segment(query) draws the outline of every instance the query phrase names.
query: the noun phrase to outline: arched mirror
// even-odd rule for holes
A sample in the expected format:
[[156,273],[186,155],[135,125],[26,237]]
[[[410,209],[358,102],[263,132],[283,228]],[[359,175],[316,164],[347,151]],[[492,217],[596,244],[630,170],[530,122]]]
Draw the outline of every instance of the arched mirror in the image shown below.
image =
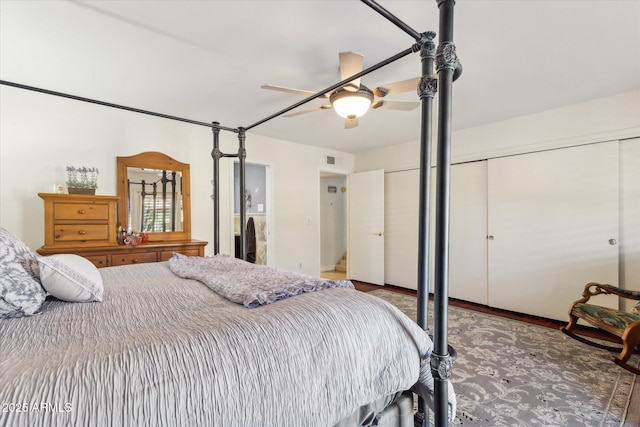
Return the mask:
[[190,202],[190,171],[189,164],[180,162],[162,153],[156,152],[145,152],[137,155],[126,157],[117,157],[117,190],[120,201],[118,208],[118,222],[129,231],[148,232],[149,241],[191,241]]

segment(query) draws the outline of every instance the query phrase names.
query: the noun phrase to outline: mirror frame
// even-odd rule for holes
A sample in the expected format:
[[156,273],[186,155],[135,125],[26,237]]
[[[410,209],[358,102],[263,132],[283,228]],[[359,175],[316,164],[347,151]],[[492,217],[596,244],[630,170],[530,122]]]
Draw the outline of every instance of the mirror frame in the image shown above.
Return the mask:
[[160,152],[144,152],[136,155],[125,157],[117,157],[117,194],[120,198],[118,205],[118,221],[126,230],[128,226],[127,222],[128,216],[128,202],[129,198],[128,189],[128,167],[178,171],[182,173],[182,186],[183,224],[182,231],[170,232],[156,232],[148,233],[150,242],[173,241],[191,241],[191,219],[190,196],[190,164],[180,162]]

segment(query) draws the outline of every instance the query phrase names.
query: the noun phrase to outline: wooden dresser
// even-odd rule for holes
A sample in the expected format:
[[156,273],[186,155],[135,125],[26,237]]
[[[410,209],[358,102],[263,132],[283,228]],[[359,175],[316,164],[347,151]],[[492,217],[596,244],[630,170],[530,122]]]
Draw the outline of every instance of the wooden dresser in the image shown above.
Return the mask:
[[117,204],[121,198],[117,196],[105,196],[38,193],[44,201],[45,243],[37,252],[45,256],[63,253],[77,254],[90,260],[98,267],[102,267],[142,263],[166,261],[176,252],[190,256],[204,256],[204,247],[208,242],[194,240],[184,241],[149,242],[135,246],[129,245],[118,245],[117,240]]

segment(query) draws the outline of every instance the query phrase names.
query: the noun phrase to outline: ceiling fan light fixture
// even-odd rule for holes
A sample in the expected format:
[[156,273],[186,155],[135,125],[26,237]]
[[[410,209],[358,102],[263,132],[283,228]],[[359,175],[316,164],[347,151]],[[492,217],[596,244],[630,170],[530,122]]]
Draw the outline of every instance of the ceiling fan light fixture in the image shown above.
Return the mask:
[[353,120],[354,119],[363,116],[369,109],[373,101],[374,97],[373,93],[368,88],[361,86],[359,90],[355,92],[351,92],[343,89],[341,89],[330,95],[330,101],[336,113],[342,117]]

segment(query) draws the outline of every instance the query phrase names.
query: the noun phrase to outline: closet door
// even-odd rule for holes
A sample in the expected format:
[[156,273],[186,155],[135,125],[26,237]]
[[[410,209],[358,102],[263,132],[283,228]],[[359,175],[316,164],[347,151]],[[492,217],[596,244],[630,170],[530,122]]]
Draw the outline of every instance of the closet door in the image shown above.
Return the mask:
[[[609,142],[488,160],[488,190],[489,306],[560,320],[567,320],[567,313],[570,303],[579,298],[584,287],[589,281],[618,284],[618,251],[619,191],[618,142]],[[605,304],[617,306],[616,298],[610,298]]]
[[375,170],[366,172],[354,173],[348,176],[349,195],[348,200],[348,278],[378,285],[384,285],[384,247],[385,243],[384,232],[384,170]]
[[384,267],[385,284],[417,290],[417,259],[418,237],[419,187],[419,169],[385,173],[385,244]]
[[[486,161],[452,165],[451,172],[449,276],[449,295],[455,298],[487,305],[487,261],[486,234],[487,220]],[[385,283],[411,289],[417,289],[417,267],[419,192],[419,169],[385,173]],[[432,169],[431,208],[431,249],[434,244],[435,214],[435,186],[436,168]],[[433,251],[431,251],[430,272],[430,289],[433,289]]]
[[487,161],[475,162],[453,165],[451,171],[450,224],[449,277],[449,296],[453,298],[488,305],[487,264],[487,166]]
[[[640,138],[625,140],[620,142],[621,193],[620,256],[620,285],[626,289],[635,290],[640,289]],[[626,299],[621,299],[621,308],[629,312],[638,301]]]

